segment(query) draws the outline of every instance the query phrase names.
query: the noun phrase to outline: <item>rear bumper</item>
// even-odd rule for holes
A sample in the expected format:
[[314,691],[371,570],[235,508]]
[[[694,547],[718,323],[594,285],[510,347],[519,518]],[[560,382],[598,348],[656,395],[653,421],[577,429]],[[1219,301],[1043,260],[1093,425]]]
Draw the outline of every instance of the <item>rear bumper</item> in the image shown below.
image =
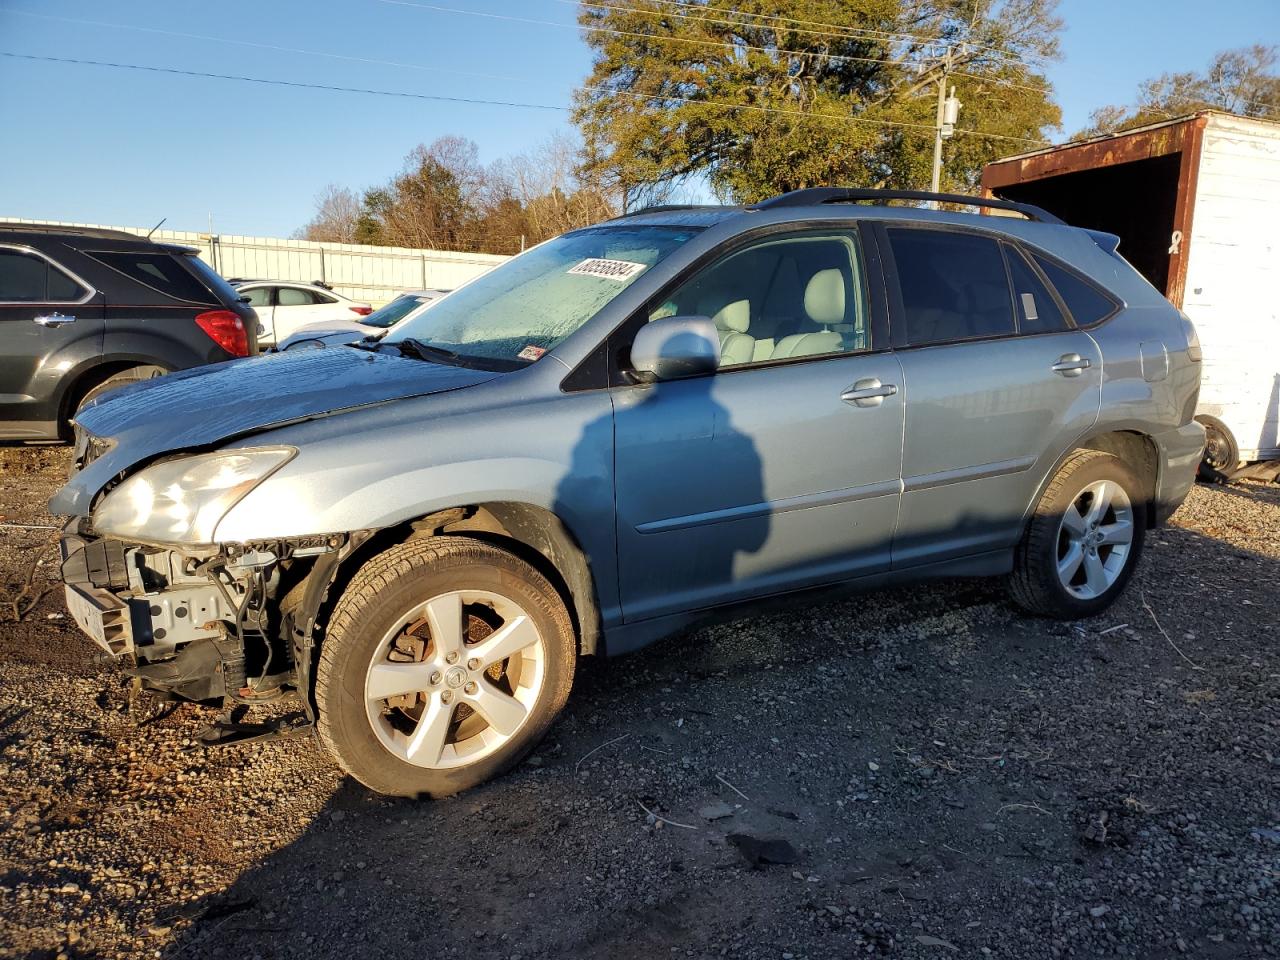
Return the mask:
[[1189,493],[1194,483],[1205,445],[1205,431],[1199,423],[1193,422],[1153,437],[1161,455],[1156,491],[1154,525],[1163,525],[1177,509]]

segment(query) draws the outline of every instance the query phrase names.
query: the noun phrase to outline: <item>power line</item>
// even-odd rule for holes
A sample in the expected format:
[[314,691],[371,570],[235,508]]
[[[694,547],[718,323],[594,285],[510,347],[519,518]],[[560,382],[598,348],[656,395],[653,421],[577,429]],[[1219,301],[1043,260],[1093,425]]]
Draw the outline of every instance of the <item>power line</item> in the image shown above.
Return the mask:
[[[953,40],[903,32],[883,31],[788,17],[778,15],[726,10],[722,8],[679,0],[654,0],[654,2],[687,9],[753,18],[766,21],[765,26],[772,26],[776,23],[795,24],[807,27],[820,27],[837,31],[849,31],[848,36],[863,35],[890,41],[908,40],[923,44],[935,44],[947,46],[966,44],[1006,54],[1011,52],[995,46],[970,40]],[[583,1],[585,6],[605,6],[599,3]],[[693,19],[705,19],[687,14],[675,14]],[[580,0],[556,0],[563,3],[576,3]],[[1015,55],[1015,62],[1026,62]],[[612,9],[632,10],[633,9],[612,7]],[[801,29],[794,32],[809,32]],[[648,12],[637,10],[633,12]]]
[[[774,29],[776,25],[768,23],[752,23],[747,21],[695,15],[676,11],[653,10],[585,0],[555,0],[561,3],[593,9],[636,14],[653,17],[677,16],[691,21],[757,29]],[[917,39],[929,42],[939,42],[922,38],[917,38],[902,34],[890,35],[880,31],[864,31],[859,28],[843,27],[833,24],[814,24],[831,29],[817,30],[801,27],[787,27],[791,32],[811,36],[868,42],[892,43],[902,39]],[[704,12],[744,16],[764,16],[706,6],[679,4],[679,6],[691,6]],[[655,2],[671,2],[671,0],[655,0]]]
[[286,53],[314,56],[373,65],[397,67],[418,70],[516,82],[523,82],[520,77],[429,66],[425,65],[283,46],[239,39],[174,31],[134,24],[124,24],[46,14],[4,6],[5,11],[25,16],[77,24],[129,30],[179,38],[222,43]]
[[[468,98],[431,94],[363,88],[188,70],[176,68],[28,54],[0,50],[0,56],[27,60],[104,67],[200,78],[228,80],[296,88],[457,103],[514,107],[568,112],[570,108],[565,106],[479,98]],[[680,102],[698,106],[718,107],[731,110],[790,116],[802,119],[869,124],[909,129],[934,130],[933,125],[901,121],[830,114],[710,100],[702,100],[671,95],[654,95],[605,89],[608,94],[642,100]],[[1041,144],[1048,141],[968,130],[957,132],[982,138]]]
[[477,98],[469,98],[402,91],[392,91],[323,84],[196,71],[165,67],[29,54],[0,50],[0,56],[36,61],[96,66],[202,78],[240,81],[252,83],[339,92],[353,93],[475,105],[489,105],[548,110],[569,111],[566,106]]
[[857,62],[902,65],[901,60],[841,55],[811,51],[801,51],[783,48],[772,48],[702,39],[659,35],[597,26],[589,26],[503,14],[449,7],[428,3],[413,2],[413,0],[377,0],[382,3],[438,12],[479,17],[489,19],[624,36],[660,42],[678,42],[734,50],[749,50],[759,52],[842,62]]

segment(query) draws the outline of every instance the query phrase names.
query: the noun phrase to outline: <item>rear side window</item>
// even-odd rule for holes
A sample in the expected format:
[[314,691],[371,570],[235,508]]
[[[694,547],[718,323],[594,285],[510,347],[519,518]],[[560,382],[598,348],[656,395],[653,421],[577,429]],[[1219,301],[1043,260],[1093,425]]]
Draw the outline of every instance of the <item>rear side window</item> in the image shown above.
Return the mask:
[[1069,329],[1069,323],[1055,299],[1026,258],[1016,249],[1005,246],[1014,293],[1020,333],[1029,334],[1063,331]]
[[908,344],[913,345],[1011,335],[1015,329],[1012,301],[1001,246],[995,239],[967,234],[912,228],[889,228],[887,232],[898,277]]
[[1036,262],[1057,291],[1077,326],[1090,326],[1110,316],[1120,305],[1086,280],[1046,259],[1035,257]]
[[75,302],[84,298],[88,291],[76,281],[41,257],[25,252],[8,249],[0,249],[0,302],[42,302],[46,303]]
[[171,254],[112,251],[100,251],[88,253],[95,259],[133,280],[174,299],[207,304],[211,298],[209,290]]
[[278,291],[277,306],[296,306],[313,305],[318,303],[335,302],[331,300],[306,289],[289,287],[280,287]]

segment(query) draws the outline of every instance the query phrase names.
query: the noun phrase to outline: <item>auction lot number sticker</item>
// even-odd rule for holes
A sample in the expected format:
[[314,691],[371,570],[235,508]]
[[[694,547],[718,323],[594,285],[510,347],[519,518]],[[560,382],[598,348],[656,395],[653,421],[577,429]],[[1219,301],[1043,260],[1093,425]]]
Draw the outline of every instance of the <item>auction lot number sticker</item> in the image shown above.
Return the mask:
[[599,277],[624,282],[646,269],[646,264],[627,261],[598,258],[589,258],[581,261],[566,272],[571,275],[581,275]]

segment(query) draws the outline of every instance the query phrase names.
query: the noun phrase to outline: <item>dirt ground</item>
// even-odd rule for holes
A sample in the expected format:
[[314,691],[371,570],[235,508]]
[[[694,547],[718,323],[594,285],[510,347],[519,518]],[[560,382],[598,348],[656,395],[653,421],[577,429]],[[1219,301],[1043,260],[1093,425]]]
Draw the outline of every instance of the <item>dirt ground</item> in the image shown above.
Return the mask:
[[65,449],[0,449],[0,594],[0,691],[0,955],[22,957],[588,958],[1077,957],[1280,957],[1280,485],[1197,488],[1169,527],[1155,534],[1130,590],[1107,615],[1071,626],[1021,617],[1004,602],[998,584],[963,582],[884,592],[701,629],[621,660],[584,663],[567,710],[541,748],[512,775],[449,801],[417,802],[376,798],[338,773],[311,738],[203,752],[191,745],[210,710],[129,709],[120,676],[67,621],[55,582],[56,552],[44,505],[66,471]]

